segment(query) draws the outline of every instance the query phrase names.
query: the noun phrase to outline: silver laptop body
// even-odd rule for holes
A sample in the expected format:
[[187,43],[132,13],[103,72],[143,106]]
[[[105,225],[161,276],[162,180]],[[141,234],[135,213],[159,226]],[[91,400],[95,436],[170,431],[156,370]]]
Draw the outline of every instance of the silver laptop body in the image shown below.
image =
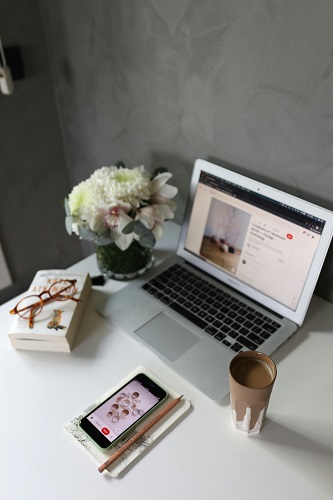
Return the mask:
[[[100,304],[97,310],[114,324],[156,353],[161,359],[213,400],[219,401],[229,393],[228,368],[231,359],[241,350],[255,349],[270,355],[292,335],[303,321],[330,243],[333,231],[333,213],[327,210],[224,168],[202,160],[195,160],[186,212],[180,235],[176,255],[140,278],[135,280]],[[192,320],[192,309],[203,315],[215,310],[219,319],[226,308],[224,304],[234,298],[241,303],[241,331],[254,314],[260,324],[261,335],[266,337],[258,346],[237,332],[228,334],[212,334],[216,328],[197,326]],[[216,297],[212,308],[200,301],[201,292],[190,292],[191,301],[186,300],[189,312],[184,311],[184,299],[181,292],[171,294],[166,278],[170,275],[168,268],[177,265],[208,282],[201,288]],[[189,274],[177,267],[174,272],[181,282],[181,273]],[[277,333],[271,334],[271,325],[278,325]],[[255,339],[259,336],[251,331],[250,337]],[[160,286],[156,294],[151,291]],[[215,320],[214,325],[224,322]],[[155,278],[164,272],[161,278]],[[221,298],[227,293],[227,299]]]

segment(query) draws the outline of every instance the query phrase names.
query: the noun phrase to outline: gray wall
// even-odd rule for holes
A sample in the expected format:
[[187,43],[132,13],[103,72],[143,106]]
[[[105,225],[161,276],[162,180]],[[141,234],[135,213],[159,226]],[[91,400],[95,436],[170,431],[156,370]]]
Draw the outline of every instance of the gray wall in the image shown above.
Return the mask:
[[[60,110],[69,169],[74,183],[88,176],[95,168],[122,159],[129,166],[144,163],[148,169],[162,164],[171,170],[180,189],[178,219],[182,217],[189,178],[193,160],[197,157],[230,164],[232,168],[269,182],[332,209],[333,167],[333,74],[333,0],[204,0],[56,0],[43,0],[42,7],[49,44],[56,93]],[[333,299],[333,257],[331,255],[318,291]]]
[[0,0],[0,36],[4,46],[20,45],[26,77],[15,82],[14,95],[6,96],[0,93],[0,239],[12,279],[13,285],[0,291],[0,303],[26,289],[38,269],[47,268],[65,268],[83,256],[80,243],[69,237],[64,229],[64,211],[60,203],[67,194],[70,186],[55,101],[38,0]]

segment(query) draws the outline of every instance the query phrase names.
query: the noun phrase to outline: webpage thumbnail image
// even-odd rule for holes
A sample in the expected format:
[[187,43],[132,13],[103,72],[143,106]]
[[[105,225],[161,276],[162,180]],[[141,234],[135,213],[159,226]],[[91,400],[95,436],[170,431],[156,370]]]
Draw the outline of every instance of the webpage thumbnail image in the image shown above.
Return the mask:
[[214,264],[232,274],[236,273],[244,243],[250,222],[251,217],[250,214],[236,207],[230,205],[218,199],[212,198],[201,246],[200,251],[200,255]]

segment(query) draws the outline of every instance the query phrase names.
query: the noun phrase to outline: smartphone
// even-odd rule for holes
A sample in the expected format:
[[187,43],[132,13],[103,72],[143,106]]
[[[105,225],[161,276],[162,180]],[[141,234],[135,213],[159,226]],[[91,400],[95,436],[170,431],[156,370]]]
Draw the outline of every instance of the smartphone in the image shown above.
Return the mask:
[[96,443],[101,448],[105,450],[116,444],[121,439],[149,414],[153,410],[167,398],[168,394],[165,390],[143,373],[139,373],[117,391],[96,407],[80,420],[79,425],[86,435]]

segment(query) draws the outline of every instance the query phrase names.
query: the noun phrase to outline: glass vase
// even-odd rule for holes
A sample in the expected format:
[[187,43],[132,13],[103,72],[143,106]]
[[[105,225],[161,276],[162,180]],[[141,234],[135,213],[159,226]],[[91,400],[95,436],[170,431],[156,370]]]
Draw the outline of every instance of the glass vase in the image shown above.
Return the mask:
[[101,273],[108,278],[120,280],[129,280],[141,275],[146,271],[152,267],[154,261],[152,248],[146,248],[140,245],[137,241],[133,241],[127,250],[120,250],[118,246],[114,243],[107,245],[95,245],[95,249],[98,267]]

